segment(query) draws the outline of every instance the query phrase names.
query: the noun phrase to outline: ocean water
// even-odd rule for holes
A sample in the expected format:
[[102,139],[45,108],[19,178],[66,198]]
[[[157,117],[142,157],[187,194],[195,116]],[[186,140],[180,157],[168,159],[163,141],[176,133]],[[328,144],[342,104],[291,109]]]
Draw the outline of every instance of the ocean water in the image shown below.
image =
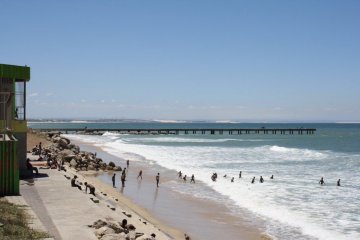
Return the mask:
[[[244,208],[265,222],[264,231],[279,239],[360,239],[360,124],[222,124],[194,123],[171,124],[157,123],[29,123],[30,127],[36,128],[55,127],[73,127],[144,128],[148,127],[157,128],[198,128],[202,127],[235,128],[279,127],[283,128],[298,127],[313,127],[318,129],[314,135],[262,135],[227,135],[122,135],[109,133],[99,136],[69,135],[73,138],[92,143],[113,155],[147,164],[156,164],[189,175],[194,174],[197,181],[201,181],[223,197],[219,198],[197,188],[195,193],[193,188],[179,188],[174,184],[174,190],[200,198],[222,201],[225,197],[231,204],[232,211],[236,214]],[[214,183],[210,177],[214,171],[219,175],[218,180]],[[325,185],[319,186],[320,177],[324,177]],[[336,181],[340,178],[342,187],[336,187]],[[259,176],[264,176],[265,183],[259,183]],[[256,176],[256,183],[251,185],[251,178]],[[229,181],[232,177],[236,178],[234,182]],[[237,177],[242,170],[242,178]],[[270,180],[270,175],[274,175],[274,179]]]

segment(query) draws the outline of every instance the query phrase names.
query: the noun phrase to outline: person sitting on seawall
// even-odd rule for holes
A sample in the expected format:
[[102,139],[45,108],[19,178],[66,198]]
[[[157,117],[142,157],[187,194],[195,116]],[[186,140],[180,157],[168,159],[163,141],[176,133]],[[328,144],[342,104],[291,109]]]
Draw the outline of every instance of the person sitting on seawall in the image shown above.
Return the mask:
[[87,189],[89,188],[89,193],[95,196],[95,187],[93,185],[89,184],[86,182],[84,184],[86,188],[85,189],[85,193],[87,193]]
[[27,169],[32,171],[32,174],[34,170],[36,174],[36,175],[40,175],[39,174],[37,167],[32,167],[34,166],[30,163],[30,159],[28,158],[27,157],[26,163]]
[[77,176],[75,175],[71,180],[71,186],[74,187],[78,187],[79,190],[82,190],[81,186],[76,183]]

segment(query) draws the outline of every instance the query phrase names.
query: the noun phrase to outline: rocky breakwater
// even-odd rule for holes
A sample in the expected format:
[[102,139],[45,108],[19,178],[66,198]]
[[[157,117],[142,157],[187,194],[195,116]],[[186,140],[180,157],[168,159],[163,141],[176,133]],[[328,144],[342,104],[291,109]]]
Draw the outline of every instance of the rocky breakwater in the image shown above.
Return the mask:
[[122,171],[122,168],[120,166],[116,166],[114,162],[105,163],[102,159],[97,157],[96,154],[89,152],[80,150],[80,147],[74,144],[67,138],[61,136],[59,132],[51,132],[47,133],[42,133],[46,139],[53,143],[47,147],[43,149],[46,155],[53,159],[62,165],[65,164],[79,171],[97,170],[110,171]]

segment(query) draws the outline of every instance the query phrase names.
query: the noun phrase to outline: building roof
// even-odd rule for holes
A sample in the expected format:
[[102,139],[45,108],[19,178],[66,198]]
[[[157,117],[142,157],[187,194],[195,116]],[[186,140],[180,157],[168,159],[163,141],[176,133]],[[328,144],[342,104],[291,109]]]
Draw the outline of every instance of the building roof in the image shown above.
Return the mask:
[[30,79],[30,67],[24,66],[9,65],[5,64],[0,64],[0,78],[9,78],[17,80],[22,80],[29,81]]

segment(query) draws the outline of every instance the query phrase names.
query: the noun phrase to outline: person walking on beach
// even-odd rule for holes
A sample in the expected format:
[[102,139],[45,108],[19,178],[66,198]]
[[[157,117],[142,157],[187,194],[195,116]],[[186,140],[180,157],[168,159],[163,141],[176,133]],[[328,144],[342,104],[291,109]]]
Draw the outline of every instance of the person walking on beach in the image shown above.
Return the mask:
[[138,175],[137,178],[138,180],[140,177],[142,181],[142,170],[140,170]]
[[341,180],[342,179],[338,179],[337,184],[337,186],[341,186],[340,182]]
[[42,142],[39,142],[39,155],[41,155],[42,151]]
[[255,178],[254,176],[251,182],[253,185],[255,182]]
[[156,176],[156,182],[158,188],[159,186],[159,184],[160,174],[159,172]]
[[323,178],[322,176],[319,182],[320,185],[324,185],[325,183],[323,179]]
[[239,178],[242,178],[242,171],[240,171],[239,174]]
[[192,174],[191,178],[190,183],[194,183],[195,185],[195,181],[194,174]]
[[114,173],[112,177],[112,181],[114,189],[116,187],[115,184],[115,179],[116,173]]
[[264,180],[262,176],[260,176],[260,183],[263,183],[264,181]]
[[122,186],[124,189],[125,185],[126,177],[126,173],[124,172],[123,171],[121,178]]

